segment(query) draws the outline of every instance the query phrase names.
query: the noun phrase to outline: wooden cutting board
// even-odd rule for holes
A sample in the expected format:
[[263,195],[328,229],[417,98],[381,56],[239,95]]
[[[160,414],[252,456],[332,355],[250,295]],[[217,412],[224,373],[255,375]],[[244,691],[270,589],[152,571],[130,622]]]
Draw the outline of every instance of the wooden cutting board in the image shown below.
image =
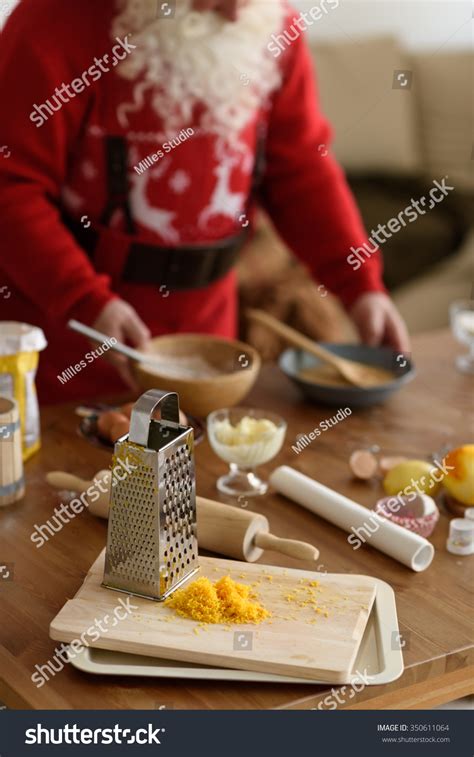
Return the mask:
[[[212,582],[224,575],[229,575],[238,582],[252,584],[259,600],[273,616],[259,624],[208,625],[204,628],[195,621],[181,617],[163,604],[132,596],[130,602],[135,609],[127,615],[120,602],[126,603],[128,596],[102,587],[105,549],[93,565],[77,595],[65,605],[50,625],[50,638],[67,642],[83,639],[85,645],[118,651],[221,667],[267,672],[337,683],[349,682],[351,672],[374,600],[376,590],[373,580],[367,576],[328,574],[205,557],[200,557],[200,572],[189,580],[206,575]],[[312,605],[303,603],[307,597],[315,597],[320,613]],[[119,619],[113,614],[116,607],[125,619]],[[98,639],[98,620],[103,631]],[[320,582],[318,586],[309,586],[314,581]]]

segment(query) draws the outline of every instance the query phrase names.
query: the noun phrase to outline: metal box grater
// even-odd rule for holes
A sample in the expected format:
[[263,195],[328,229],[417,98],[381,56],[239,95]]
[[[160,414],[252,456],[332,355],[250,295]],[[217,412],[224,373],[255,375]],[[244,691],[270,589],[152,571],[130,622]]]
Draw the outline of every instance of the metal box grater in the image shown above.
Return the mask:
[[[112,485],[103,586],[155,600],[162,601],[198,570],[197,525],[195,491],[194,437],[192,428],[180,425],[178,394],[151,390],[144,393],[135,404],[131,416],[130,433],[116,441],[114,455],[114,470],[122,469],[126,476]],[[154,420],[151,415],[161,406],[161,420]]]

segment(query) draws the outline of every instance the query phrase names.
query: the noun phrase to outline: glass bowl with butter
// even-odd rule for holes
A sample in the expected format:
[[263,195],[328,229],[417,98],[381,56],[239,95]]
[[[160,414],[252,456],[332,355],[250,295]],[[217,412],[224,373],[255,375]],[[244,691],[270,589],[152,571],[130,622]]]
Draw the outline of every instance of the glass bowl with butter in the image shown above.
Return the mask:
[[256,468],[268,462],[276,456],[282,448],[287,426],[286,421],[270,411],[239,407],[216,410],[207,417],[208,438],[215,453],[230,466],[229,472],[217,480],[217,490],[227,495],[241,497],[257,496],[266,493],[269,485],[257,476]]

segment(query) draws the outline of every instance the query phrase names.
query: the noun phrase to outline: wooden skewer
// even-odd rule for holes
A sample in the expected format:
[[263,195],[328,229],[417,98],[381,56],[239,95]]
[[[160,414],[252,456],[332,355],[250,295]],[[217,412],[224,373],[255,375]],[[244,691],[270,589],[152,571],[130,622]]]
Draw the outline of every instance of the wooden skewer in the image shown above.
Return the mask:
[[289,344],[299,348],[308,353],[313,355],[336,369],[342,377],[355,386],[367,388],[388,383],[394,379],[394,375],[385,369],[340,357],[327,350],[309,338],[265,312],[257,309],[248,309],[245,314],[252,320],[267,327]]

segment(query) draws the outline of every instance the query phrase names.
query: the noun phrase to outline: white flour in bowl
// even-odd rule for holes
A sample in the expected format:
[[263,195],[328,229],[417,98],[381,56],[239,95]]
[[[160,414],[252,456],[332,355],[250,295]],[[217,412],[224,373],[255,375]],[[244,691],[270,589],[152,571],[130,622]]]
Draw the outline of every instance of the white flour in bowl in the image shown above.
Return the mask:
[[144,363],[143,366],[149,373],[160,374],[171,378],[186,379],[204,379],[216,377],[224,372],[219,370],[209,363],[206,359],[199,355],[168,356],[162,355],[153,355],[153,364]]

